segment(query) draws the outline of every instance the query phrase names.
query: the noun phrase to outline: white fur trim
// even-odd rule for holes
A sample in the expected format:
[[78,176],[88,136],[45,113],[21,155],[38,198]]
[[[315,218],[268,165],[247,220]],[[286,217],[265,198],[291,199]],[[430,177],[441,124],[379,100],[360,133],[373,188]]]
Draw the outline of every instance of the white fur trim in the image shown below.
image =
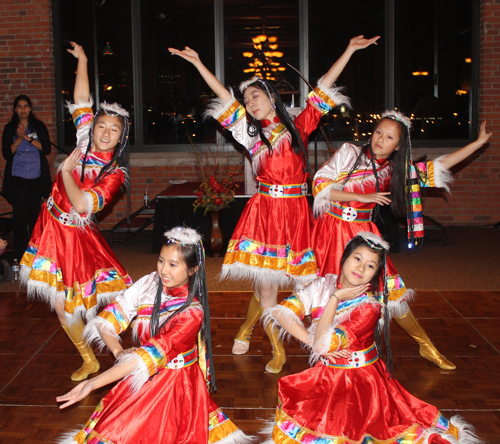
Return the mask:
[[408,131],[410,131],[412,124],[410,120],[405,115],[400,112],[396,110],[386,110],[381,116],[382,120],[384,118],[390,118],[394,116],[395,120],[399,121],[404,124]]
[[124,364],[132,362],[136,363],[134,369],[124,378],[128,380],[131,392],[136,393],[148,380],[150,376],[146,363],[140,358],[140,356],[134,353],[128,353],[121,356],[117,361],[116,365]]
[[326,187],[317,194],[314,199],[313,208],[314,216],[317,217],[323,214],[330,209],[330,192],[332,188],[339,191],[343,191],[345,187],[345,184],[332,182],[331,184]]
[[[252,161],[252,167],[254,175],[257,176],[265,164],[266,159],[269,154],[269,150],[266,144],[262,144],[261,148],[257,154],[253,156]],[[279,155],[282,149],[285,144],[291,144],[292,137],[289,131],[283,131],[277,141],[276,139],[272,145],[273,152]],[[272,130],[271,128],[275,129],[275,126],[271,125],[268,127],[263,129],[264,134],[267,138],[271,137]],[[252,146],[261,140],[259,135],[255,140],[255,142]]]
[[240,280],[254,282],[264,285],[277,285],[280,287],[285,287],[293,285],[297,282],[304,285],[317,277],[316,275],[300,276],[289,276],[284,272],[276,270],[264,269],[236,262],[236,263],[222,266],[222,270],[219,276],[220,281],[227,280]]
[[[270,324],[271,324],[273,328],[280,328],[278,339],[282,341],[286,339],[288,341],[294,337],[285,329],[293,322],[300,325],[304,326],[302,322],[292,310],[287,307],[279,305],[265,309],[261,318],[262,321],[265,328]],[[284,327],[276,318],[279,314],[286,319],[287,323]]]
[[226,101],[218,98],[212,99],[208,104],[207,108],[203,114],[203,118],[211,117],[217,120],[222,114],[224,114],[235,101],[234,94],[232,88],[228,88],[229,93],[231,94],[231,98]]
[[317,86],[334,101],[337,106],[341,105],[341,104],[351,108],[350,98],[341,93],[346,88],[342,87],[337,87],[334,85],[328,87],[322,83],[324,76],[318,80]]
[[262,79],[259,78],[261,77],[255,76],[254,75],[251,79],[244,81],[240,83],[239,88],[240,92],[242,93],[245,91],[248,86]]
[[103,340],[101,336],[100,331],[101,331],[113,337],[121,343],[121,338],[116,332],[111,322],[101,317],[94,317],[86,326],[83,333],[83,337],[86,343],[90,345],[95,346],[99,351],[103,350],[106,345]]
[[332,336],[335,330],[335,325],[330,325],[325,333],[321,336],[316,345],[313,345],[309,359],[309,365],[312,366],[316,364],[321,356],[329,352],[331,344]]
[[459,416],[454,416],[450,419],[450,423],[455,426],[458,430],[458,440],[452,435],[447,433],[442,430],[435,427],[430,428],[426,430],[423,436],[422,444],[429,444],[429,437],[433,434],[439,434],[442,438],[447,440],[451,444],[486,444],[485,441],[480,438],[474,433],[473,428],[470,424],[466,423],[464,419]]
[[184,245],[194,245],[201,240],[201,235],[195,230],[191,228],[178,226],[164,233],[164,236],[168,239],[174,239],[178,241]]
[[79,213],[72,207],[69,214],[73,217],[74,224],[80,228],[84,228],[87,225],[92,221],[94,203],[91,194],[87,192],[83,192],[83,202],[85,205],[85,211],[86,215],[84,217]]
[[446,168],[440,161],[446,156],[442,156],[434,160],[433,165],[434,163],[434,182],[436,187],[443,188],[449,193],[451,193],[449,186],[453,181],[452,172]]
[[274,444],[274,442],[272,438],[273,430],[274,432],[275,422],[275,418],[273,415],[273,417],[267,420],[265,420],[264,424],[265,424],[258,432],[258,434],[262,436],[263,438],[268,437],[272,437],[268,439],[262,443],[267,444]]
[[[361,231],[356,234],[356,235],[361,237],[366,240],[379,245],[380,246],[387,252],[388,252],[390,247],[388,242],[384,241],[381,237],[371,232],[365,231]],[[346,245],[350,243],[348,241],[348,243]]]
[[416,294],[415,290],[411,289],[407,289],[401,298],[395,301],[388,301],[387,305],[389,310],[389,314],[391,318],[394,317],[402,317],[410,310],[409,303],[412,302]]
[[251,437],[247,435],[242,431],[239,429],[227,436],[221,440],[215,441],[214,444],[247,444],[252,443],[257,441],[257,437]]
[[115,102],[111,104],[110,104],[106,102],[102,102],[100,105],[100,108],[107,112],[112,112],[118,114],[123,117],[129,117],[129,113],[122,106]]
[[77,103],[72,103],[68,101],[66,101],[66,107],[67,107],[70,114],[73,114],[74,111],[80,108],[92,108],[94,103],[93,98],[89,96],[89,101],[85,101],[81,100],[76,104]]
[[58,444],[79,444],[74,438],[80,431],[79,429],[75,429],[68,432],[66,432],[60,435],[55,442]]

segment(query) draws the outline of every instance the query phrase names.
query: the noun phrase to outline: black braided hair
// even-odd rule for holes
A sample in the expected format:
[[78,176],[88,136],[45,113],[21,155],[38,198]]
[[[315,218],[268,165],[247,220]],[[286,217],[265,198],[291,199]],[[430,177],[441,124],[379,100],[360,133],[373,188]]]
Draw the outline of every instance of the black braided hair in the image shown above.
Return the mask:
[[381,320],[379,320],[374,332],[374,339],[379,355],[382,355],[382,345],[381,332],[384,335],[386,352],[386,370],[389,375],[389,380],[393,376],[393,367],[392,354],[390,344],[390,319],[388,307],[388,301],[389,291],[387,285],[387,251],[381,246],[379,247],[372,242],[368,241],[360,235],[354,237],[347,243],[340,261],[340,269],[342,270],[344,264],[348,257],[353,253],[355,249],[361,246],[365,246],[375,253],[379,254],[379,266],[370,283],[372,289],[375,294],[382,292],[383,296],[383,304],[382,308],[383,316],[383,333],[381,330]]
[[[129,160],[129,153],[127,148],[129,133],[129,122],[127,117],[113,114],[113,116],[118,118],[123,128],[120,140],[114,149],[112,158],[107,165],[102,168],[94,181],[94,185],[96,185],[108,175],[113,173],[117,167],[125,170],[125,180],[124,185],[126,189],[127,197],[127,215],[130,211],[131,200],[130,191],[130,184],[129,173],[130,169]],[[87,159],[93,145],[94,128],[100,117],[107,114],[105,110],[99,108],[94,117],[92,125],[90,129],[89,140],[82,163],[82,169],[80,183],[82,183],[84,179],[85,167]]]
[[[300,130],[297,126],[298,121],[291,116],[286,109],[281,99],[279,92],[276,88],[270,81],[264,79],[260,79],[246,86],[246,88],[251,86],[261,90],[268,96],[267,87],[272,97],[270,97],[271,102],[274,102],[276,113],[291,135],[292,141],[292,147],[297,155],[301,156],[304,166],[304,172],[310,171],[310,166],[307,154],[307,149],[304,145]],[[268,149],[271,156],[273,152],[272,145],[264,134],[260,121],[255,119],[248,113],[247,113],[250,123],[247,129],[248,134],[250,137],[254,137],[258,134]]]
[[163,244],[162,249],[166,246],[170,247],[177,248],[180,253],[188,272],[188,296],[184,304],[175,311],[159,326],[161,299],[163,291],[163,287],[160,276],[158,276],[158,287],[156,292],[150,324],[150,333],[151,337],[156,336],[173,318],[186,310],[197,296],[203,311],[203,322],[200,330],[202,339],[205,343],[209,363],[210,381],[210,391],[216,390],[215,379],[215,373],[212,356],[210,317],[204,255],[204,250],[201,241],[198,241],[194,244],[183,244],[171,241],[173,239],[165,239]]

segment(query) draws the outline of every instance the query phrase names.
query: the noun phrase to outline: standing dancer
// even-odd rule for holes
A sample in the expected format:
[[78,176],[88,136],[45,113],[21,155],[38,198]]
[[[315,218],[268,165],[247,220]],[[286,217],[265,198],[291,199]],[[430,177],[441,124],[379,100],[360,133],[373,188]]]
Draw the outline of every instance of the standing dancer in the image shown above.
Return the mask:
[[[378,228],[372,221],[376,205],[390,205],[394,214],[401,216],[407,214],[410,244],[417,243],[423,232],[422,209],[420,199],[420,186],[431,187],[442,187],[449,191],[448,185],[451,180],[450,168],[465,159],[487,142],[491,134],[486,132],[486,122],[482,123],[478,139],[461,149],[432,161],[413,164],[411,155],[410,120],[398,111],[387,111],[374,129],[371,141],[362,148],[349,143],[344,144],[316,174],[313,181],[314,211],[318,216],[313,232],[314,250],[316,255],[320,276],[339,273],[338,259],[342,254],[343,245],[360,231],[369,231],[380,235]],[[395,315],[396,322],[419,344],[420,355],[443,369],[452,370],[457,367],[437,350],[409,308]],[[413,291],[406,289],[402,279],[397,273],[389,258],[387,284],[390,291],[390,300],[395,300],[402,296],[405,300],[411,298]]]
[[97,372],[100,366],[92,350],[83,340],[84,316],[89,320],[97,314],[98,306],[108,303],[130,286],[132,281],[98,230],[92,216],[109,204],[124,182],[128,189],[128,153],[126,148],[129,130],[128,113],[116,103],[111,105],[103,103],[95,115],[92,111],[87,70],[87,59],[82,47],[72,42],[72,49],[67,49],[78,61],[74,93],[74,104],[69,105],[77,131],[77,147],[61,166],[49,198],[43,206],[30,242],[21,262],[21,282],[27,285],[28,297],[38,296],[49,304],[55,311],[64,330],[74,344],[84,361],[84,365],[70,376],[73,381],[85,380],[88,375]]
[[[278,383],[278,402],[274,423],[264,433],[272,436],[265,444],[333,443],[370,444],[477,444],[484,442],[470,431],[470,426],[457,416],[447,420],[437,408],[412,396],[393,378],[389,338],[390,315],[405,309],[407,302],[401,297],[396,301],[389,301],[385,278],[388,244],[379,237],[369,232],[359,232],[346,246],[340,259],[339,275],[329,274],[314,281],[275,307],[265,310],[266,323],[279,323],[284,334],[290,334],[311,348],[311,361],[316,364],[313,368],[280,379]],[[379,358],[382,330],[386,348],[387,365]],[[311,315],[312,321],[309,330],[304,327],[303,319]]]
[[[211,104],[206,114],[215,118],[249,151],[259,186],[258,191],[247,204],[232,235],[224,261],[221,278],[250,279],[254,282],[255,292],[250,301],[246,319],[236,336],[233,354],[243,354],[248,351],[250,338],[254,324],[259,320],[263,309],[276,305],[279,286],[306,283],[316,277],[317,265],[311,242],[312,214],[306,197],[308,172],[307,149],[309,135],[317,126],[321,117],[337,105],[349,102],[333,84],[343,68],[342,56],[319,81],[314,91],[309,94],[305,110],[294,119],[290,116],[283,105],[278,92],[270,82],[256,77],[239,85],[243,95],[244,107],[235,99],[232,91],[228,91],[201,62],[196,52],[186,47],[183,52],[169,47],[171,53],[182,57],[193,64],[218,97]],[[273,358],[264,368],[269,372],[279,374],[286,360],[285,351],[277,331],[268,326],[266,330],[273,348]],[[368,40],[361,36],[350,42],[349,51],[353,52],[376,43],[377,37]]]
[[[107,346],[117,360],[114,366],[96,377],[81,383],[67,394],[57,398],[63,408],[78,402],[100,387],[124,378],[101,401],[82,430],[68,433],[59,443],[66,444],[86,443],[129,444],[143,443],[154,444],[204,444],[208,443],[243,444],[250,441],[216,405],[207,391],[207,382],[215,389],[210,338],[210,318],[206,282],[204,252],[200,236],[194,229],[177,227],[165,233],[166,240],[159,254],[156,271],[141,278],[87,325],[84,335],[92,341],[97,341],[101,347]],[[129,327],[132,320],[134,337],[140,341],[141,346],[123,350],[118,336]]]

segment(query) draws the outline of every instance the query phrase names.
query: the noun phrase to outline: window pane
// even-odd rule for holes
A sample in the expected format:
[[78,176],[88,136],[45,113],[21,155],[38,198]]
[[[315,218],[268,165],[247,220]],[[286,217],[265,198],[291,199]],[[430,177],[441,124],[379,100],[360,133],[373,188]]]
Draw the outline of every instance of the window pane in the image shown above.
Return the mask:
[[[385,23],[384,14],[384,2],[369,0],[353,0],[348,2],[337,0],[309,0],[309,71],[310,83],[315,86],[319,78],[326,73],[332,65],[344,51],[352,37],[363,34],[367,38],[378,35],[383,36]],[[335,84],[346,87],[345,94],[351,98],[352,110],[341,111],[338,107],[323,119],[330,140],[345,140],[350,141],[365,140],[369,138],[373,124],[370,115],[379,114],[384,110],[384,43],[382,38],[377,46],[373,46],[355,53]],[[322,134],[317,130],[318,141],[323,139]]]
[[[241,82],[255,75],[259,75],[271,79],[276,85],[280,91],[298,91],[300,87],[299,82],[299,76],[286,64],[289,63],[299,69],[299,34],[298,1],[282,0],[275,0],[253,3],[251,8],[249,2],[240,0],[224,0],[225,83],[233,87],[238,98],[239,94],[238,87]],[[291,102],[292,94],[284,94],[281,99],[286,103]]]
[[207,142],[215,140],[215,125],[213,121],[203,121],[202,114],[211,95],[211,91],[192,64],[177,56],[171,56],[167,48],[172,47],[181,49],[187,46],[197,51],[204,64],[213,72],[214,68],[214,18],[213,0],[177,0],[166,2],[162,0],[141,1],[142,60],[144,129],[144,144],[188,144],[190,138],[195,142]]
[[[62,68],[63,96],[64,100],[72,101],[77,60],[65,50],[70,47],[69,41],[75,41],[83,46],[89,61],[88,65],[90,88],[94,101],[97,99],[96,88],[95,64],[97,55],[98,76],[97,87],[100,102],[105,101],[110,103],[117,102],[130,112],[131,117],[129,121],[133,122],[133,88],[131,38],[131,13],[130,0],[109,0],[97,2],[94,9],[92,2],[65,0],[60,2],[60,9],[62,46],[61,61]],[[76,132],[70,117],[66,112],[65,117],[65,145],[74,146]],[[135,138],[132,124],[129,139],[132,144]],[[94,19],[96,24],[95,29],[93,25]]]
[[469,105],[471,93],[472,49],[472,0],[423,0],[418,2],[404,1],[396,1],[396,100],[400,109],[408,115],[414,114],[414,123],[413,140],[446,139],[465,139],[469,137]]

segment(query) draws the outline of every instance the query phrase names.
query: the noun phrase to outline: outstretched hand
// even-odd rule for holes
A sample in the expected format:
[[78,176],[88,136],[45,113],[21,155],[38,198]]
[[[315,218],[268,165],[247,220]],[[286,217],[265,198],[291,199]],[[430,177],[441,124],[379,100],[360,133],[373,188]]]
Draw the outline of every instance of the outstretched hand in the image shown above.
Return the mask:
[[86,397],[91,393],[93,389],[91,381],[84,381],[79,384],[69,392],[64,395],[56,397],[56,402],[64,402],[64,404],[60,405],[59,408],[62,409],[74,404],[80,401]]
[[483,145],[488,142],[489,138],[491,137],[492,133],[487,133],[486,130],[486,125],[487,121],[483,121],[481,124],[479,133],[477,141]]
[[373,44],[377,45],[377,41],[380,37],[381,36],[376,36],[370,39],[365,39],[363,35],[360,35],[355,37],[350,40],[349,47],[355,51],[360,50],[358,49],[363,49]]
[[69,48],[66,50],[74,56],[74,57],[78,59],[82,57],[86,57],[85,51],[84,51],[82,46],[74,42],[70,42],[72,48],[73,49]]
[[192,49],[186,46],[183,51],[173,48],[168,48],[169,52],[173,55],[177,55],[194,64],[200,61],[200,59],[198,53]]

